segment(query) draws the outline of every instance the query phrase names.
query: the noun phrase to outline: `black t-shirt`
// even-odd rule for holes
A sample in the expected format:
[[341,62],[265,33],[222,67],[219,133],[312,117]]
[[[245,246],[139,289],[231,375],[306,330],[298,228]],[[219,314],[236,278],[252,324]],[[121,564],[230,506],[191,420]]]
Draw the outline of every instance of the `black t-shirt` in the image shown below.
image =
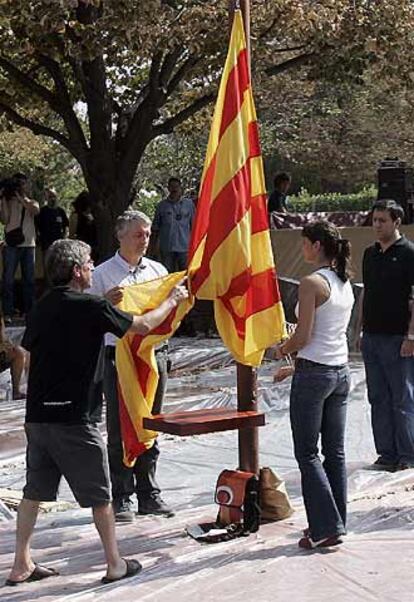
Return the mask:
[[99,354],[104,335],[107,331],[121,338],[132,325],[132,316],[115,308],[105,298],[74,291],[68,287],[56,287],[47,293],[37,304],[28,316],[28,322],[22,344],[31,354],[26,411],[26,422],[36,422],[82,424],[99,422],[101,413],[102,396],[96,393],[96,386],[93,381]]
[[93,248],[97,242],[97,231],[96,222],[92,215],[81,213],[77,213],[78,217],[76,233],[76,238],[85,242]]
[[409,300],[411,293],[411,288],[414,284],[414,245],[403,236],[383,252],[379,243],[376,243],[365,250],[363,261],[364,298],[363,303],[363,331],[372,334],[398,334],[403,335],[407,333],[410,318],[409,305]]
[[69,224],[68,218],[64,210],[60,207],[55,207],[43,206],[36,218],[36,224],[38,231],[40,244],[42,249],[46,249],[56,240],[63,238],[65,233],[66,228],[68,228]]
[[275,189],[269,196],[268,205],[268,213],[275,211],[276,212],[282,212],[287,210],[286,198],[286,194],[283,193]]

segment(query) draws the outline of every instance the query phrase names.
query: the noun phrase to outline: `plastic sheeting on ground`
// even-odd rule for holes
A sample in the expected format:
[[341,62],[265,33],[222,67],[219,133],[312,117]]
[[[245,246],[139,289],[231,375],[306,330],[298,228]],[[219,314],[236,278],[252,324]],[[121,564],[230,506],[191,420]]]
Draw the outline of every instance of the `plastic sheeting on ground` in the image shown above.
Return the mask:
[[[186,525],[214,519],[217,510],[212,501],[216,479],[222,468],[234,468],[238,465],[237,432],[233,431],[183,438],[162,434],[159,476],[164,498],[177,510],[174,518],[139,517],[134,525],[117,526],[122,555],[139,557],[145,568],[139,577],[110,586],[102,586],[99,581],[104,568],[100,543],[87,510],[71,510],[41,517],[33,542],[34,558],[55,567],[62,573],[61,577],[12,589],[0,589],[0,601],[14,602],[71,600],[109,602],[134,601],[181,602],[253,599],[258,601],[291,600],[295,602],[356,601],[408,602],[413,600],[414,582],[414,470],[392,473],[371,470],[370,465],[375,458],[362,364],[357,361],[352,363],[352,390],[349,404],[346,441],[349,491],[349,533],[343,545],[332,549],[307,552],[297,548],[300,530],[307,525],[300,490],[299,474],[293,456],[288,411],[289,381],[276,385],[272,380],[274,367],[266,363],[259,371],[260,404],[267,414],[267,425],[259,429],[261,466],[270,466],[284,477],[296,512],[289,520],[262,526],[258,534],[219,544],[200,544],[183,534]],[[166,410],[193,409],[215,405],[236,404],[235,365],[219,365],[195,372],[187,369],[196,352],[202,365],[208,366],[224,351],[218,340],[180,340],[172,341],[172,355],[181,376],[171,376]],[[24,475],[23,441],[0,460],[0,486],[21,487]],[[22,402],[0,402],[0,453],[8,423],[12,432],[22,430]],[[14,521],[0,522],[0,576],[5,577],[12,560],[14,541]],[[70,492],[64,487],[62,497],[70,499]]]

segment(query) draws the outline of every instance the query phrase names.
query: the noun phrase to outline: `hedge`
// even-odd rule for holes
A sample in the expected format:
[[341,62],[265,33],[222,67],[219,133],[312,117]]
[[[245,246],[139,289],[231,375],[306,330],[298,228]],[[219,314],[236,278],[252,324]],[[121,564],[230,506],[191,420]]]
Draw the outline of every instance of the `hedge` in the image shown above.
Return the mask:
[[302,189],[298,195],[293,195],[288,197],[288,202],[289,210],[301,213],[303,212],[324,211],[364,211],[369,210],[377,198],[377,190],[375,186],[369,186],[356,193],[343,194],[341,193],[327,193],[312,195],[306,189]]

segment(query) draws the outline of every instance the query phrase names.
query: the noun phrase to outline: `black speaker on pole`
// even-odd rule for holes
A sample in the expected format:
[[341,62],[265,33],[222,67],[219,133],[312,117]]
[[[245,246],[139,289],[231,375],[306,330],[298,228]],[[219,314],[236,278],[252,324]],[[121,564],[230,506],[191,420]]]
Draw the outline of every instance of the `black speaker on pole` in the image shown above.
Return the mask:
[[405,214],[405,223],[412,223],[414,215],[413,208],[414,198],[413,181],[414,183],[413,169],[407,166],[405,161],[398,161],[398,158],[392,159],[388,158],[381,162],[378,171],[378,200],[385,199],[392,199],[403,207]]

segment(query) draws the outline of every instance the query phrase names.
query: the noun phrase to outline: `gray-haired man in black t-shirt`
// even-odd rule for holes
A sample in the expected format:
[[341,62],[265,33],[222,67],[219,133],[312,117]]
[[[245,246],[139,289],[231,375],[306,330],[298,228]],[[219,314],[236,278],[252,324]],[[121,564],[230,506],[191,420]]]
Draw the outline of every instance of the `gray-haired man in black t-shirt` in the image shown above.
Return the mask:
[[107,331],[121,337],[126,333],[146,334],[163,322],[172,309],[188,295],[183,286],[175,287],[168,298],[158,308],[139,317],[130,315],[115,308],[106,299],[82,293],[91,283],[93,264],[90,255],[91,249],[85,242],[70,240],[58,240],[50,247],[46,260],[46,269],[52,288],[38,303],[29,316],[23,344],[31,355],[25,428],[28,442],[27,453],[27,479],[18,513],[15,561],[6,585],[14,585],[58,575],[55,570],[35,563],[31,558],[30,539],[35,525],[40,501],[55,501],[60,480],[64,476],[81,507],[92,507],[94,521],[102,542],[107,563],[107,572],[102,582],[107,583],[135,575],[142,568],[137,560],[126,560],[120,557],[115,536],[115,524],[111,501],[107,452],[96,423],[100,420],[102,396],[97,394],[93,378],[103,337]]

